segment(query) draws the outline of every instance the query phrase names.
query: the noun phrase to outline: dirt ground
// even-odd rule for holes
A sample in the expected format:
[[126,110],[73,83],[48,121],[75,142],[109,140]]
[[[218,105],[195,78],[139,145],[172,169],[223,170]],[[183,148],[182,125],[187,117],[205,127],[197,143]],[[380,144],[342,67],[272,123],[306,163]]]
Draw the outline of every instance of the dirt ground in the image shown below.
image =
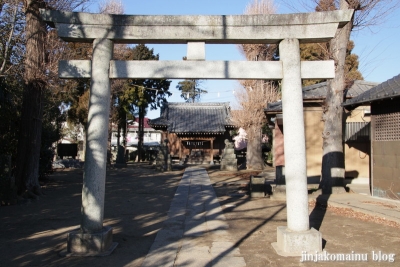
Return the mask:
[[[120,244],[111,255],[106,257],[61,257],[57,254],[66,247],[66,236],[68,232],[79,227],[82,183],[82,170],[75,169],[58,171],[51,175],[44,188],[45,195],[38,200],[19,205],[0,207],[0,266],[126,266],[140,266],[150,248],[158,231],[162,225],[183,172],[179,170],[165,173],[159,173],[146,163],[134,163],[123,169],[110,169],[107,174],[104,224],[113,227],[113,239]],[[249,267],[273,266],[399,266],[400,258],[400,234],[397,228],[338,215],[326,209],[310,207],[310,224],[323,234],[325,252],[332,254],[360,254],[367,257],[368,262],[300,262],[300,257],[279,257],[272,248],[271,243],[276,241],[276,227],[286,225],[286,210],[284,202],[265,198],[249,198],[246,183],[252,173],[247,171],[233,172],[221,172],[215,167],[208,170],[212,182],[229,225],[229,231]],[[387,261],[377,261],[379,256]],[[394,262],[386,262],[392,258]]]

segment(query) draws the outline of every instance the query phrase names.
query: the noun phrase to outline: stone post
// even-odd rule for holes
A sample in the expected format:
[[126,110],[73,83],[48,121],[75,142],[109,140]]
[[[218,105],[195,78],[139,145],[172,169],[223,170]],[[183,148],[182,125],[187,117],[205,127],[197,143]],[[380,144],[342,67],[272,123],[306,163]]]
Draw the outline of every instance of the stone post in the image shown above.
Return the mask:
[[229,142],[229,140],[227,139],[225,139],[225,147],[221,157],[220,170],[222,171],[226,170],[231,171],[237,171],[238,167],[237,166],[237,160],[235,152],[233,143]]
[[278,227],[277,232],[277,243],[273,244],[278,254],[286,256],[300,256],[302,252],[307,251],[311,253],[315,253],[315,251],[322,251],[322,238],[320,233],[314,229],[309,230],[308,197],[306,163],[305,132],[304,128],[303,103],[301,77],[301,68],[299,43],[298,39],[285,39],[279,44],[280,58],[283,68],[282,91],[282,104],[284,136],[285,173],[286,183],[287,215],[287,227]]
[[109,121],[110,90],[109,69],[110,61],[113,55],[113,41],[106,39],[95,39],[93,45],[92,73],[91,80],[89,106],[87,136],[84,173],[83,178],[81,217],[81,224],[80,229],[72,232],[68,236],[67,253],[85,256],[102,255],[106,255],[111,253],[117,244],[112,242],[112,227],[103,227],[104,206],[107,153],[107,144]]
[[126,168],[127,166],[125,156],[125,147],[118,145],[117,151],[117,155],[116,162],[114,166],[117,168]]
[[165,156],[164,154],[165,162],[165,169],[166,171],[170,171],[172,170],[171,159],[169,148],[169,144],[168,146],[169,141],[167,137],[164,141],[165,145]]

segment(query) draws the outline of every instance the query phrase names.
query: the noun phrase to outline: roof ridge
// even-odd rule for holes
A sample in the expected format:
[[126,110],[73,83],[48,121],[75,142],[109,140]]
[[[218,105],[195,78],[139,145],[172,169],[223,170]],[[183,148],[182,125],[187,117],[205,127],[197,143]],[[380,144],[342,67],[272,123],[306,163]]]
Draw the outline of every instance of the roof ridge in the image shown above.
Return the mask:
[[354,83],[361,83],[374,84],[378,85],[380,83],[376,82],[369,81],[363,80],[354,80]]

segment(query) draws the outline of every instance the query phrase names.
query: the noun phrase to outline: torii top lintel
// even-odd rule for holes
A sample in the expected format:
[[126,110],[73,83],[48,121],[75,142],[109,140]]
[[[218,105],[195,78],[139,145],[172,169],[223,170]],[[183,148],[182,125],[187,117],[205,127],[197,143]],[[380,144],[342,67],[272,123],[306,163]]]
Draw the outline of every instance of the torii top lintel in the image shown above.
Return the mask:
[[115,15],[47,10],[41,9],[42,18],[50,25],[57,28],[59,37],[66,41],[77,42],[91,42],[95,39],[100,38],[110,39],[117,43],[152,43],[156,44],[179,43],[184,44],[188,42],[199,41],[215,44],[277,43],[284,39],[294,38],[303,43],[312,42],[325,42],[334,37],[337,29],[344,26],[351,18],[354,10],[342,10],[323,12],[284,14],[260,15],[214,15],[210,16],[202,15],[189,16],[183,15],[178,16],[166,15]]

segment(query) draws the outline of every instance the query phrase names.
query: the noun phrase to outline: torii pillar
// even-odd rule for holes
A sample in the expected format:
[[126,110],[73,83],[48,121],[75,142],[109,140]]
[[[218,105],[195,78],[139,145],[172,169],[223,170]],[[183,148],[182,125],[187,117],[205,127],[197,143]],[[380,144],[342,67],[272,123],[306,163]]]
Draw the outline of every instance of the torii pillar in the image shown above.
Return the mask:
[[283,68],[282,91],[282,102],[284,137],[286,192],[287,216],[287,227],[281,226],[277,228],[277,242],[272,244],[277,253],[283,256],[299,256],[305,251],[314,253],[322,251],[322,236],[320,232],[313,228],[309,227],[308,199],[305,136],[303,108],[303,102],[301,76],[301,67],[299,41],[298,39],[285,39],[279,43],[280,59]]
[[110,93],[111,89],[109,75],[109,63],[113,56],[113,50],[114,46],[112,40],[99,38],[93,41],[92,74],[91,72],[90,94],[88,116],[88,122],[86,136],[86,147],[82,195],[81,218],[80,229],[70,232],[67,239],[67,252],[73,255],[96,256],[103,256],[111,254],[118,244],[112,241],[112,227],[103,227],[106,173],[107,149],[109,118]]

